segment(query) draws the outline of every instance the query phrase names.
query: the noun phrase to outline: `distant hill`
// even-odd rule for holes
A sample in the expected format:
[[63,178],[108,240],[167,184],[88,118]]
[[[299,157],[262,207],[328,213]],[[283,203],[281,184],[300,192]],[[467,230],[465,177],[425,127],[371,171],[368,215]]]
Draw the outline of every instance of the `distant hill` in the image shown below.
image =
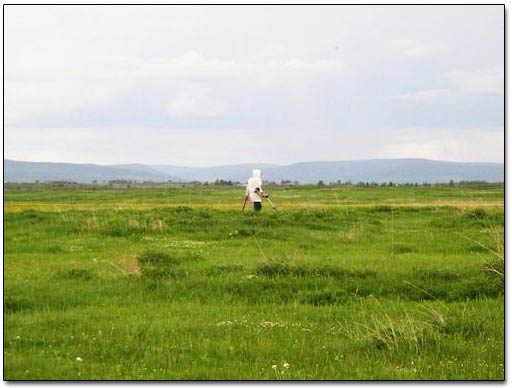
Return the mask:
[[297,181],[301,183],[316,183],[322,179],[325,183],[339,181],[364,182],[427,183],[445,183],[451,180],[458,181],[482,180],[492,182],[504,181],[504,163],[467,163],[438,161],[423,159],[375,159],[373,160],[312,162],[297,163],[285,166],[270,164],[243,164],[200,168],[165,165],[156,165],[150,166],[141,164],[111,165],[56,163],[45,163],[4,160],[4,182],[27,182],[55,180],[68,180],[78,182],[87,182],[120,179],[161,182],[170,180],[175,181],[207,181],[212,182],[218,179],[245,182],[254,168],[262,169],[264,180],[279,182],[283,180]]
[[292,180],[297,180],[304,182],[314,183],[320,180],[327,182],[339,180],[356,183],[360,181],[381,183],[385,182],[406,183],[446,183],[452,180],[456,181],[483,180],[491,182],[504,181],[504,165],[496,163],[466,163],[438,161],[423,159],[376,159],[374,160],[327,162],[296,163],[283,168],[267,171],[267,179],[279,180],[281,177]]
[[47,163],[4,160],[4,182],[34,182],[37,180],[41,182],[47,181],[62,180],[73,181],[81,183],[87,183],[95,180],[102,181],[124,179],[142,181],[148,180],[159,181],[166,181],[173,178],[144,165],[136,165],[110,166],[90,164],[56,163]]
[[258,164],[242,164],[211,167],[199,168],[174,166],[170,165],[152,165],[151,167],[160,172],[170,175],[181,177],[185,180],[195,181],[193,180],[213,182],[217,179],[221,179],[234,181],[245,182],[250,176],[253,169],[261,169],[265,174],[264,179],[268,179],[267,173],[275,168],[283,168],[282,166],[260,163],[262,164]]
[[317,183],[320,179],[327,183],[340,180],[344,182],[349,181],[356,183],[360,181],[381,183],[390,181],[398,183],[417,182],[441,183],[450,181],[475,180],[485,180],[491,182],[504,181],[504,165],[499,163],[466,163],[438,161],[423,159],[376,159],[372,160],[312,162],[297,163],[285,166],[266,164],[247,164],[223,166],[206,168],[188,168],[158,165],[152,167],[156,170],[190,180],[211,181],[220,179],[245,182],[254,168],[262,169],[264,180],[279,182],[285,180],[298,181],[302,183]]

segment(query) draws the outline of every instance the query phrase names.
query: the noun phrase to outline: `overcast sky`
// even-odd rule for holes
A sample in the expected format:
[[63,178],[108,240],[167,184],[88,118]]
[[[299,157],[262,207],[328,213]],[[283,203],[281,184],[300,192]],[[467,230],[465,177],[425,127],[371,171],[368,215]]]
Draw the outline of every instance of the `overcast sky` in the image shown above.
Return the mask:
[[104,164],[133,163],[205,166],[246,162],[291,163],[300,161],[384,158],[426,158],[447,160],[504,162],[504,6],[47,6],[5,6],[5,158],[36,161],[87,162]]

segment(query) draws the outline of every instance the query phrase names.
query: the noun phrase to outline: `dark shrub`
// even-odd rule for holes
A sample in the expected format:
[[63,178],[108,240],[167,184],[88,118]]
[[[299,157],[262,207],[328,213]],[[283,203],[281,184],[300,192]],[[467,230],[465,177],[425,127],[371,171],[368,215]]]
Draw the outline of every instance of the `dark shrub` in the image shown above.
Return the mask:
[[483,219],[487,217],[487,214],[485,210],[481,208],[473,208],[475,209],[471,209],[465,212],[465,217],[469,218],[470,219],[475,219],[479,220]]

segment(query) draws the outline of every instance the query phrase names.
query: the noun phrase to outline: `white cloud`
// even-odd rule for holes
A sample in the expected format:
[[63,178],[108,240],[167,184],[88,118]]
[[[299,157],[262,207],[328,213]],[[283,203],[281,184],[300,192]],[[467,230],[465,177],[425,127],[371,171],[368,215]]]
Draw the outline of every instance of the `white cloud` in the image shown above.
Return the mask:
[[[113,56],[87,59],[72,67],[64,65],[49,69],[39,68],[29,65],[8,69],[5,86],[6,116],[8,124],[15,124],[17,119],[47,114],[58,114],[80,108],[103,104],[131,93],[137,93],[156,81],[160,83],[173,82],[182,86],[161,91],[169,98],[169,112],[173,115],[198,117],[202,116],[209,117],[218,115],[225,111],[225,105],[217,91],[219,83],[227,82],[231,85],[230,94],[241,96],[249,89],[268,86],[277,87],[286,83],[299,84],[328,77],[337,78],[343,74],[344,67],[340,62],[331,60],[308,61],[298,58],[290,58],[278,61],[274,60],[261,63],[239,62],[206,57],[197,51],[189,51],[172,58],[147,59]],[[205,85],[202,92],[182,92],[183,84],[188,89],[196,89],[197,82]],[[204,90],[209,88],[210,92],[205,94]]]
[[[288,130],[272,130],[261,128],[249,130],[217,128],[203,128],[164,130],[141,128],[104,128],[99,132],[89,128],[81,128],[71,133],[66,129],[54,129],[24,128],[23,130],[6,132],[6,158],[39,161],[94,162],[106,164],[141,162],[152,164],[173,164],[194,166],[217,165],[257,161],[284,164],[303,161],[322,160],[341,160],[383,158],[422,158],[458,161],[504,162],[504,130],[499,128],[461,128],[457,129],[413,128],[382,128],[363,131],[354,130],[340,131],[320,128],[314,129],[314,137],[310,130],[296,130],[291,136]],[[94,160],[90,159],[90,149],[94,150],[96,156]],[[48,141],[53,143],[51,148],[44,146]]]
[[406,129],[389,130],[394,134],[392,142],[383,143],[381,148],[376,153],[377,157],[388,158],[423,158],[453,161],[459,161],[504,162],[504,130],[499,128],[475,128],[447,129],[412,128]]
[[58,81],[52,80],[43,81],[39,80],[25,80],[15,81],[5,80],[5,119],[7,124],[15,125],[19,119],[37,118],[38,116],[64,113],[79,108],[98,106],[108,102],[128,91],[127,85],[113,82],[88,81],[79,79]]
[[435,55],[437,50],[434,47],[412,40],[403,39],[392,42],[392,46],[399,50],[404,56],[414,58],[426,58]]
[[223,102],[216,98],[211,94],[200,91],[191,91],[178,94],[172,98],[169,104],[168,112],[171,116],[184,117],[213,117],[218,116],[226,112],[228,108],[227,103]]
[[286,48],[284,45],[280,44],[271,44],[264,46],[260,51],[260,55],[267,60],[282,60],[286,58]]
[[407,93],[391,97],[392,99],[403,100],[421,100],[432,99],[449,96],[451,91],[448,89],[430,89],[428,90],[422,90],[410,93]]
[[448,71],[440,75],[440,78],[449,82],[449,87],[445,88],[420,90],[390,97],[391,99],[402,100],[420,100],[435,99],[447,97],[457,97],[475,95],[502,95],[504,90],[504,74],[502,68],[483,68],[485,69],[467,70],[458,69]]
[[339,61],[329,60],[308,61],[298,58],[289,58],[282,60],[273,60],[259,63],[253,62],[239,62],[206,57],[194,49],[174,58],[155,60],[151,60],[141,64],[134,74],[139,77],[168,77],[186,80],[232,79],[239,77],[278,77],[274,82],[285,76],[308,77],[327,75],[343,71],[344,67]]
[[416,45],[418,46],[411,47],[407,49],[406,49],[404,53],[408,56],[416,58],[423,58],[428,57],[434,54],[435,50],[430,47],[422,45]]
[[497,67],[493,68],[488,68],[472,70],[467,70],[457,69],[451,70],[443,74],[442,77],[449,81],[453,86],[457,94],[494,94],[501,95],[504,91],[504,72],[502,67]]

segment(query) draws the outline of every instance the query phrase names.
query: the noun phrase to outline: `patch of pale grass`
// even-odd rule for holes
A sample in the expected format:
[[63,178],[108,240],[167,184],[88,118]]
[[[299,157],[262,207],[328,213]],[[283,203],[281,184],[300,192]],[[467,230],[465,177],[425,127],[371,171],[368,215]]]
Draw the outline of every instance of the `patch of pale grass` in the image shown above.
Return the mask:
[[473,243],[477,246],[483,249],[483,251],[487,251],[490,257],[484,260],[484,271],[497,275],[504,279],[505,251],[503,230],[497,226],[492,226],[489,230],[490,238],[491,236],[492,246],[487,245],[476,239],[472,238],[460,233],[456,233],[456,234]]
[[102,222],[98,220],[96,216],[94,215],[91,217],[86,218],[85,222],[82,229],[85,232],[93,231],[97,231],[103,228],[104,226]]
[[412,309],[404,307],[397,311],[388,311],[378,300],[374,298],[380,310],[372,314],[368,315],[363,312],[364,320],[360,322],[355,322],[355,326],[350,329],[345,329],[340,327],[344,335],[353,341],[365,344],[374,350],[380,352],[385,351],[394,352],[411,351],[419,354],[427,348],[437,346],[441,340],[441,330],[446,324],[443,313],[431,306],[419,306],[418,308]]
[[153,219],[152,221],[151,219],[150,226],[151,230],[161,232],[163,231],[165,227],[165,222],[160,219]]
[[121,256],[117,261],[118,266],[128,275],[140,276],[141,272],[139,264],[136,257],[134,256]]
[[358,242],[362,239],[363,235],[363,234],[360,228],[352,228],[348,230],[340,233],[338,238],[341,242],[349,244]]

